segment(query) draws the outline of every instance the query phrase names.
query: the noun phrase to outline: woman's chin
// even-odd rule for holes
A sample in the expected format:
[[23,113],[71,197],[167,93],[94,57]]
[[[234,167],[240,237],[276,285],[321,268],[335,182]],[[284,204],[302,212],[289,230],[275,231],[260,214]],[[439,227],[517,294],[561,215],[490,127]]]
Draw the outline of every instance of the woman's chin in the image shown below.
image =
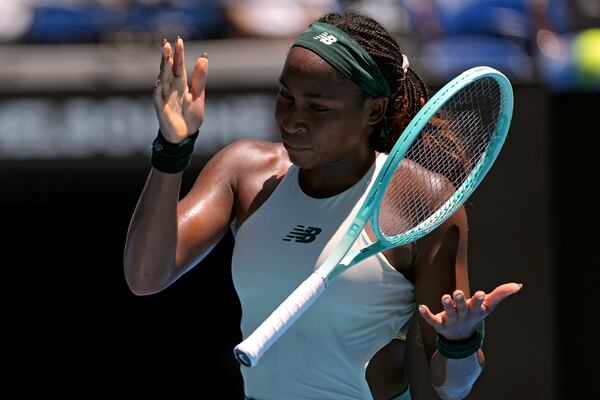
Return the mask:
[[308,150],[295,150],[287,149],[287,153],[289,158],[291,162],[300,168],[309,169],[314,163],[313,155],[311,151],[307,149]]

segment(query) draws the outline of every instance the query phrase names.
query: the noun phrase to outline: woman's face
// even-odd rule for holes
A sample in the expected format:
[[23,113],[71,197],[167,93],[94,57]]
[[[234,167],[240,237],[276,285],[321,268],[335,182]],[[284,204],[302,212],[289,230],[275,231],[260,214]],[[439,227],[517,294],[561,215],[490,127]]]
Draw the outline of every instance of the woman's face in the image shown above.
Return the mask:
[[280,80],[276,103],[275,117],[281,133],[283,143],[293,163],[304,169],[312,169],[347,162],[369,152],[370,118],[372,119],[370,108],[371,98],[362,94],[360,88],[345,77],[327,62],[311,51],[300,47],[293,47],[289,53]]

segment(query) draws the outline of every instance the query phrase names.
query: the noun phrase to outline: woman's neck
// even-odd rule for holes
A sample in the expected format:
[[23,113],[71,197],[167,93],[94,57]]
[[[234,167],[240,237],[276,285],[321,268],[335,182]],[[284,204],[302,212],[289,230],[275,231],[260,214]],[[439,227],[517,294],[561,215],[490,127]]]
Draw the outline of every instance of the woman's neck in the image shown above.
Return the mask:
[[299,184],[304,193],[312,197],[319,198],[325,198],[334,196],[348,189],[357,183],[365,175],[372,165],[376,157],[376,152],[369,150],[357,157],[342,159],[331,164],[313,169],[300,169],[299,174]]

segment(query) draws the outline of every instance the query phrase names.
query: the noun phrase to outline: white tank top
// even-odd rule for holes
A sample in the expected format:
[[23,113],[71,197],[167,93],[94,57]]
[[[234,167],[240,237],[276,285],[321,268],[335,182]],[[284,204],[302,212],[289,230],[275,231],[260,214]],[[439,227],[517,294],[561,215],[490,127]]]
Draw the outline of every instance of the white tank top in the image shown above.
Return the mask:
[[[402,326],[410,319],[415,308],[413,285],[390,265],[382,254],[378,254],[363,261],[337,277],[321,296],[264,355],[258,365],[252,368],[241,367],[246,397],[258,400],[319,400],[372,399],[365,375],[368,362],[376,352],[393,339]],[[347,229],[359,208],[386,156],[382,154],[362,179],[349,189],[333,197],[319,199],[310,197],[301,190],[298,180],[298,168],[293,164],[276,189],[261,207],[252,214],[237,230],[232,262],[232,276],[242,307],[241,332],[245,338],[301,283],[325,260]],[[370,242],[364,231],[353,246],[362,248]]]

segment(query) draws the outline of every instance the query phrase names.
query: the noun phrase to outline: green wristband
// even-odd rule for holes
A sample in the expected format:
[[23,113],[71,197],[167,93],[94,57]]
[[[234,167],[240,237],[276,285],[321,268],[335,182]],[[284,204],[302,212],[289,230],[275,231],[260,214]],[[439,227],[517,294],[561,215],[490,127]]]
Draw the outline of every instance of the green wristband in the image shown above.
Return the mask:
[[181,143],[175,144],[167,141],[159,130],[156,138],[153,142],[150,163],[156,169],[162,172],[172,174],[180,172],[187,168],[190,164],[194,148],[194,144],[199,132],[199,130],[185,139]]
[[447,358],[452,359],[460,359],[465,358],[477,352],[482,346],[485,333],[484,330],[484,321],[482,321],[476,332],[469,338],[458,340],[449,340],[439,333],[437,336],[437,346],[438,352]]

